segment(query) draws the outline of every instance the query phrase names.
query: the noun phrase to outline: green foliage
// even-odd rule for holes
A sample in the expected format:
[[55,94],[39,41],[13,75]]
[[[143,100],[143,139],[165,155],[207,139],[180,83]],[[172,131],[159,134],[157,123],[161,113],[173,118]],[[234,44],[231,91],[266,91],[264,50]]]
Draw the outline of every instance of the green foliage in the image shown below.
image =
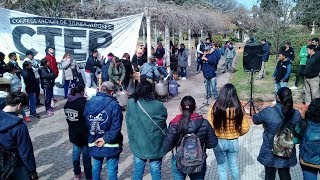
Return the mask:
[[319,7],[320,5],[320,1],[318,0],[298,0],[296,8],[298,21],[299,22],[310,27],[311,26],[313,22],[318,25],[320,25],[320,21],[319,17],[320,11]]
[[278,7],[278,1],[276,0],[261,0],[260,5],[260,6],[263,10],[265,12],[271,11],[272,10],[277,7]]

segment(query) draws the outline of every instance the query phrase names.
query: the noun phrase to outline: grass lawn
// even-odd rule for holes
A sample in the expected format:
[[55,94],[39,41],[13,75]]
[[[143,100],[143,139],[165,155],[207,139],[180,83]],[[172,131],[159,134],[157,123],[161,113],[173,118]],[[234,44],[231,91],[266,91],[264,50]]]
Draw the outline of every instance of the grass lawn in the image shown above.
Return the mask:
[[[269,101],[273,101],[274,99],[274,86],[272,78],[272,75],[274,71],[276,65],[275,56],[270,56],[269,60],[265,65],[267,77],[260,80],[256,80],[257,75],[258,77],[258,72],[254,74],[254,78],[253,95],[254,100],[260,102]],[[235,67],[237,71],[231,75],[230,80],[230,82],[234,84],[236,86],[238,95],[239,95],[240,99],[244,101],[248,101],[250,97],[250,73],[245,72],[243,68],[243,58],[242,54],[239,54],[237,61],[235,63]],[[302,89],[300,85],[300,89],[296,90],[293,92],[294,98],[300,98],[300,96]],[[294,83],[295,79],[295,75],[293,72],[290,77],[288,87],[291,87]]]

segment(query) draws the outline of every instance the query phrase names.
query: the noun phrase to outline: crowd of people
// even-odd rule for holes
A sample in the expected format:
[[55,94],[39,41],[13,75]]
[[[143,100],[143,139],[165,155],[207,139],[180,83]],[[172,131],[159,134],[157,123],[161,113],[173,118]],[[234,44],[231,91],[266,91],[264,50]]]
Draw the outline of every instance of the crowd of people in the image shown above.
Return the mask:
[[[206,81],[206,92],[207,98],[212,95],[215,99],[214,103],[209,108],[208,117],[204,117],[196,112],[196,100],[191,96],[183,97],[179,106],[181,113],[176,115],[167,125],[168,111],[162,102],[156,100],[153,82],[160,78],[167,78],[168,74],[162,73],[165,64],[163,57],[165,51],[160,42],[152,57],[146,57],[145,48],[138,49],[131,60],[127,53],[120,59],[109,53],[107,57],[98,59],[99,51],[93,50],[87,61],[85,69],[85,82],[81,77],[76,63],[68,53],[63,56],[62,65],[65,81],[64,86],[66,102],[64,111],[68,125],[69,137],[72,147],[72,157],[74,176],[75,180],[81,179],[84,175],[86,179],[99,180],[105,159],[109,179],[118,179],[119,157],[123,150],[123,139],[128,137],[130,149],[133,155],[133,170],[132,179],[143,179],[146,163],[149,162],[151,178],[155,180],[162,179],[161,169],[163,158],[167,153],[171,153],[171,168],[173,179],[186,179],[186,175],[191,179],[204,179],[206,172],[206,151],[211,148],[217,161],[219,180],[226,180],[230,171],[232,179],[236,180],[240,179],[239,165],[239,137],[244,135],[250,131],[249,119],[245,116],[245,112],[237,94],[236,87],[232,84],[225,84],[218,93],[216,87],[216,78],[217,65],[223,53],[227,59],[224,70],[229,70],[235,55],[234,48],[231,42],[226,43],[225,47],[219,48],[208,39],[204,45],[200,44],[197,49],[197,61]],[[273,76],[276,83],[276,105],[272,107],[267,107],[253,116],[253,123],[262,124],[264,128],[262,145],[257,159],[265,168],[265,180],[274,180],[278,171],[281,180],[291,179],[289,169],[297,164],[295,144],[300,144],[300,162],[304,179],[317,179],[320,163],[318,147],[320,140],[318,124],[320,108],[320,99],[312,94],[306,112],[301,113],[293,107],[292,91],[285,86],[288,73],[294,56],[293,50],[288,42],[286,48],[279,52],[279,61]],[[30,106],[30,115],[39,118],[36,112],[37,96],[40,83],[45,95],[45,108],[48,115],[53,115],[54,111],[51,105],[53,97],[53,88],[59,72],[55,58],[53,48],[46,48],[46,58],[41,60],[40,66],[34,59],[34,53],[27,51],[26,58],[23,63],[23,69],[19,68],[13,53],[9,55],[10,60],[8,64],[0,66],[6,69],[2,70],[3,77],[10,80],[9,93],[5,100],[6,105],[0,112],[0,148],[1,156],[8,159],[1,164],[11,168],[7,174],[12,179],[38,179],[32,143],[26,124],[22,121],[26,119],[24,108]],[[121,132],[124,118],[122,109],[114,96],[119,88],[128,88],[129,81],[137,72],[141,76],[136,84],[135,92],[128,102],[125,118],[127,129],[127,137],[123,137]],[[171,49],[171,69],[179,74],[183,80],[187,78],[187,58],[188,52],[182,43],[179,50]],[[315,72],[314,66],[318,59],[315,45],[307,45],[308,55],[305,69]],[[95,95],[89,98],[85,96],[85,88],[100,86]],[[21,76],[24,80],[27,95],[21,91]],[[101,69],[102,84],[98,83],[97,70]],[[304,70],[309,78],[313,74],[308,71]],[[81,170],[81,153],[84,170]],[[267,40],[263,40],[261,44],[267,44]],[[19,118],[19,114],[23,115],[23,119]]]

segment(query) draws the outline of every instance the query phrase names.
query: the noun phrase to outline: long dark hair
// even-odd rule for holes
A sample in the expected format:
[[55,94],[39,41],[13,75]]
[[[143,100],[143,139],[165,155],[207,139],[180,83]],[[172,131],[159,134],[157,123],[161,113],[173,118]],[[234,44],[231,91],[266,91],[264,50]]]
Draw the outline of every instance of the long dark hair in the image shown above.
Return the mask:
[[308,107],[308,109],[306,113],[305,118],[311,121],[316,123],[320,123],[320,98],[315,98],[317,99],[313,99],[311,103]]
[[180,105],[182,112],[182,117],[179,123],[179,127],[178,131],[180,135],[179,144],[182,139],[182,138],[187,132],[190,120],[191,114],[195,111],[196,105],[195,99],[193,97],[189,96],[185,96],[181,101]]
[[136,103],[139,99],[152,100],[154,99],[154,92],[153,85],[148,81],[141,81],[138,85],[134,94],[134,100]]
[[84,92],[84,86],[78,83],[72,85],[71,84],[72,88],[70,92],[71,95],[74,96],[77,94],[80,94]]
[[244,114],[243,109],[237,94],[236,89],[234,85],[228,83],[223,86],[221,90],[218,98],[213,107],[213,113],[214,123],[213,123],[215,130],[222,131],[227,129],[227,124],[232,122],[233,120],[235,127],[236,131],[239,132],[241,131],[241,127]]
[[287,87],[283,87],[278,90],[277,95],[279,98],[280,102],[282,105],[281,109],[283,116],[284,114],[285,119],[280,128],[280,130],[284,129],[285,127],[291,119],[294,114],[293,103],[292,94],[291,90]]

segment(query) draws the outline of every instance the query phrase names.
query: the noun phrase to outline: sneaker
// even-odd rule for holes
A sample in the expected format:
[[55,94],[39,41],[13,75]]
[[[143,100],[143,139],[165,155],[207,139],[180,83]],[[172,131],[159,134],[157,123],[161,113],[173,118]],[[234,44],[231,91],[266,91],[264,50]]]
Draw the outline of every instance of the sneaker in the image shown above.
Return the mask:
[[84,176],[84,172],[79,173],[81,174],[75,175],[74,176],[74,180],[79,180]]
[[40,117],[41,116],[37,113],[29,115],[33,118],[35,118],[39,119]]
[[50,116],[54,115],[54,114],[51,110],[47,110],[47,115]]
[[30,122],[30,118],[27,116],[23,117],[23,118],[26,122]]
[[169,78],[170,74],[169,74],[164,78],[164,82],[165,81]]
[[276,100],[275,99],[272,103],[274,106],[276,104]]
[[182,77],[181,81],[182,80],[186,80],[186,77]]
[[53,100],[51,100],[51,106],[54,106],[55,105],[55,101]]
[[256,80],[260,80],[264,77],[257,77]]
[[294,90],[298,89],[297,88],[296,86],[293,86],[289,89]]

